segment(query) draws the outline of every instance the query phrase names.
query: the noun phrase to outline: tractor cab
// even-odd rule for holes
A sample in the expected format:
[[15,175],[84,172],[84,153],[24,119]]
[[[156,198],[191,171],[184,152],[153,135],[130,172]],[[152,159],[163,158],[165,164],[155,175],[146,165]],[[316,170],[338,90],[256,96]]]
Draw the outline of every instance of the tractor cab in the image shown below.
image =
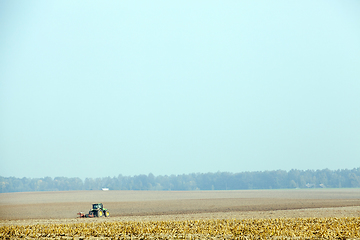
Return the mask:
[[96,210],[99,209],[103,209],[103,204],[101,203],[96,203],[92,205],[92,209]]

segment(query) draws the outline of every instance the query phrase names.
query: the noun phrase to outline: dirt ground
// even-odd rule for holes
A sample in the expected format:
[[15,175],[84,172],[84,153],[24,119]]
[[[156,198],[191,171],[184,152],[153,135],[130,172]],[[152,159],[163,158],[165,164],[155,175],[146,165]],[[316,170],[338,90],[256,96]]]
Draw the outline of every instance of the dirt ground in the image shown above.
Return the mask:
[[[293,189],[291,190],[247,190],[225,191],[92,191],[42,192],[12,193],[0,193],[0,225],[22,225],[60,223],[71,223],[101,221],[151,221],[174,220],[215,219],[272,218],[321,217],[360,217],[360,189]],[[77,218],[77,212],[81,211],[87,213],[91,207],[91,203],[101,202],[109,209],[111,216],[107,218],[81,219]]]

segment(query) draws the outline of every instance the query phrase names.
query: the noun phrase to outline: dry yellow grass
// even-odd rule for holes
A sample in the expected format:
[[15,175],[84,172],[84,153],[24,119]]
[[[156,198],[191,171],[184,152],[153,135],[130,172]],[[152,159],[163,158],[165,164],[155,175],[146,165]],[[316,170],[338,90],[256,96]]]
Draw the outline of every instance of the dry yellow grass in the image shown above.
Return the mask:
[[0,239],[34,238],[38,239],[61,238],[89,239],[93,238],[112,239],[268,239],[272,238],[299,239],[353,239],[360,238],[360,217],[354,217],[350,218],[344,217],[342,218],[291,218],[269,219],[245,219],[241,220],[231,219],[227,219],[171,221],[149,221],[143,222],[139,221],[123,222],[99,222],[68,224],[52,224],[44,225],[40,224],[24,226],[4,226],[0,227]]

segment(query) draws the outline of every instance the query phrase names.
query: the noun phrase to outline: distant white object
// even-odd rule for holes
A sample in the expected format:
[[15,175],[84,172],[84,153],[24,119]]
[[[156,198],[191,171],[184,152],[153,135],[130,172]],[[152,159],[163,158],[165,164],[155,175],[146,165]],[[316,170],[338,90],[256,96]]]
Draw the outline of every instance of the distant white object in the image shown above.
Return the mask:
[[102,188],[102,191],[108,191],[110,189],[108,188]]

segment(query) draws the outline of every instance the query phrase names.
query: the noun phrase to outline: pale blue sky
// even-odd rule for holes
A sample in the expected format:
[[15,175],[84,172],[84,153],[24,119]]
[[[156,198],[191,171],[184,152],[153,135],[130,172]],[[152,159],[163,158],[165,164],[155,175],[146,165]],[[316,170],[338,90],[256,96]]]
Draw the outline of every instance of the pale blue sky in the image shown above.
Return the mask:
[[156,175],[227,171],[231,172],[302,169],[339,169],[360,167],[360,1],[187,1],[17,1],[3,0],[0,4],[0,176],[31,177],[98,177],[152,173]]

